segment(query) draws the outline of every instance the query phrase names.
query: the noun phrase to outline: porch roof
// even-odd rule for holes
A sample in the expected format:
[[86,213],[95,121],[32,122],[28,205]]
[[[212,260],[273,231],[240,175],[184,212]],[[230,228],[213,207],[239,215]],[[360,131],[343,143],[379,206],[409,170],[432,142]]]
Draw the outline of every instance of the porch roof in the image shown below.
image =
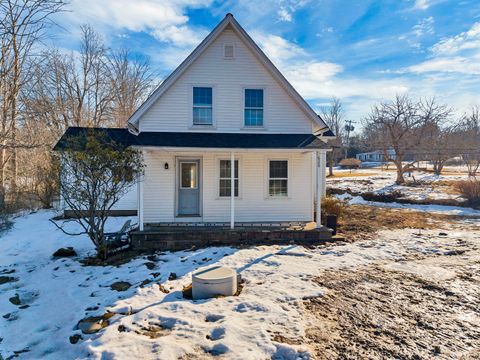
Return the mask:
[[95,128],[69,127],[55,146],[53,150],[61,150],[69,148],[72,145],[69,139],[86,137],[88,131],[102,132],[109,138],[120,144],[127,146],[154,147],[203,148],[261,149],[327,149],[331,147],[313,134],[281,134],[259,133],[228,133],[206,132],[142,132],[138,135],[131,134],[127,129],[113,128]]

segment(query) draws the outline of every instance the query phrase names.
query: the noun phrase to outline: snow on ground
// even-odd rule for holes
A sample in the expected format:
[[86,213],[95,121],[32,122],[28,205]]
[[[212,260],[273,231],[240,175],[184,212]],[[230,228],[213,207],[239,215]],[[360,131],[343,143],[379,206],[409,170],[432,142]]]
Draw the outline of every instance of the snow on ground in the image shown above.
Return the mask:
[[[77,259],[52,259],[51,254],[60,246],[74,246],[82,257],[93,250],[86,236],[74,237],[64,235],[49,222],[52,212],[43,211],[17,218],[12,229],[0,235],[0,272],[9,272],[19,280],[1,285],[0,308],[3,316],[0,320],[0,355],[6,358],[21,350],[29,350],[19,354],[19,358],[38,359],[70,359],[75,358],[114,359],[128,359],[134,357],[144,359],[206,358],[223,353],[225,358],[242,359],[311,359],[311,349],[306,345],[292,345],[273,341],[275,333],[294,339],[302,336],[315,319],[305,315],[303,299],[323,294],[324,289],[312,279],[323,269],[353,268],[373,263],[381,263],[421,274],[427,277],[449,275],[436,273],[434,268],[413,267],[401,262],[408,256],[419,254],[445,254],[455,247],[459,238],[467,244],[478,243],[479,231],[450,229],[446,236],[424,231],[420,237],[417,230],[411,229],[382,232],[373,240],[348,244],[321,246],[310,249],[297,246],[259,246],[241,250],[227,247],[157,254],[155,259],[140,257],[120,266],[112,267],[81,266]],[[240,296],[194,301],[182,298],[182,288],[190,283],[192,272],[214,264],[234,267],[247,282]],[[76,328],[77,322],[87,315],[100,315],[109,310],[125,313],[130,308],[133,315],[116,315],[110,319],[110,325],[96,334],[86,335],[76,344],[70,344],[69,336],[81,333]],[[116,292],[109,287],[114,281],[127,281],[134,285],[125,292]],[[8,302],[16,293],[27,307],[22,309]],[[115,218],[108,225],[113,230],[120,227],[126,218]],[[152,340],[147,330],[151,326],[163,329]],[[142,288],[138,285],[146,278],[154,281]],[[152,260],[155,264],[153,271],[146,268],[145,263]],[[159,290],[158,282],[171,292],[166,294]],[[176,273],[178,279],[168,280],[170,273]]]
[[401,198],[416,200],[426,200],[430,199],[439,200],[448,200],[453,199],[461,202],[464,201],[459,195],[446,192],[444,186],[439,186],[439,182],[446,181],[455,181],[468,179],[467,174],[450,172],[441,175],[437,175],[426,172],[419,172],[405,173],[405,180],[408,182],[417,182],[418,186],[398,185],[395,184],[396,176],[396,172],[393,170],[384,171],[380,168],[367,168],[369,169],[345,170],[337,170],[333,173],[343,176],[336,178],[335,177],[327,178],[327,187],[343,190],[348,189],[354,193],[360,193],[371,192],[379,194],[387,194],[399,190],[402,194]]
[[450,215],[476,217],[480,217],[480,210],[478,210],[471,208],[455,206],[433,205],[411,204],[404,204],[396,202],[387,203],[385,202],[365,201],[361,196],[352,196],[346,193],[344,194],[335,195],[336,198],[343,200],[348,200],[349,205],[364,205],[388,208],[392,208],[437,214]]

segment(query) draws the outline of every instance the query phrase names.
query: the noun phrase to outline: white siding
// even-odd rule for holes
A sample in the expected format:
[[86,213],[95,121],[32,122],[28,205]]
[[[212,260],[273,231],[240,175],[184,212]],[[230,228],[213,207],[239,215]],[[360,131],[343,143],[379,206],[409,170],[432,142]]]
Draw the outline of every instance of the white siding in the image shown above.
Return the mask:
[[[240,161],[240,196],[235,201],[235,220],[239,222],[270,221],[312,221],[313,211],[312,154],[270,152],[240,152],[235,155]],[[202,159],[202,178],[203,216],[191,221],[216,222],[230,222],[230,202],[228,198],[218,198],[218,165],[219,159],[229,159],[230,153],[208,152],[202,152],[194,153],[147,150],[145,153],[146,169],[144,187],[144,223],[175,222],[175,201],[176,185],[175,178],[177,157],[194,157]],[[289,159],[289,198],[267,198],[267,163],[268,159]],[[170,165],[168,171],[164,167],[165,161]],[[182,223],[186,218],[179,218]]]
[[138,193],[137,188],[137,184],[136,184],[132,186],[132,187],[118,202],[113,208],[113,210],[137,210],[138,207],[137,202]]
[[[233,30],[227,28],[159,99],[140,119],[140,131],[170,131],[174,132],[195,131],[200,129],[191,126],[192,116],[192,86],[213,86],[214,128],[205,129],[205,131],[233,132],[254,130],[241,130],[243,126],[243,91],[245,87],[258,87],[264,88],[264,122],[266,130],[255,130],[261,132],[286,133],[310,133],[312,129],[312,122],[246,46]],[[223,47],[225,43],[233,43],[235,47],[235,60],[229,60],[223,58]]]
[[[137,184],[134,184],[130,189],[112,208],[112,210],[132,210],[136,211],[138,207],[137,202],[138,193],[137,188]],[[64,209],[69,211],[70,207],[66,204],[64,204]]]

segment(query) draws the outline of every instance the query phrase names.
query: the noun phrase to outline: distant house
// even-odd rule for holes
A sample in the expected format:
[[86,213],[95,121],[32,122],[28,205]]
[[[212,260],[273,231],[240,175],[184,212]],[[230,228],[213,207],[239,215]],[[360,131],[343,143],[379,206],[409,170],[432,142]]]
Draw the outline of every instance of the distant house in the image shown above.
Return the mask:
[[[142,149],[146,165],[144,177],[138,182],[136,199],[140,230],[150,225],[178,223],[228,225],[232,228],[243,222],[308,222],[315,220],[320,228],[320,199],[325,193],[325,177],[327,141],[335,135],[278,70],[234,18],[228,14],[190,55],[174,70],[130,118],[127,129],[101,129],[127,145]],[[82,128],[70,128],[64,136],[82,132]]]
[[[363,162],[386,162],[385,155],[383,151],[384,150],[378,150],[370,152],[360,153],[356,154],[356,159],[360,160]],[[391,159],[395,159],[396,155],[394,150],[392,149],[388,149],[390,150],[387,150],[388,155]]]

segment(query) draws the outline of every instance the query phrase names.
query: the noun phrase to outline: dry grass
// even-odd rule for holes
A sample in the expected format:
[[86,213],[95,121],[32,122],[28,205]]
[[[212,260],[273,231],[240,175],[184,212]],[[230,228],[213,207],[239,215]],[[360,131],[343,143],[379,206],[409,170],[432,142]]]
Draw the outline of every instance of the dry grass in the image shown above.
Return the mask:
[[431,183],[432,188],[436,189],[440,189],[443,192],[452,195],[456,195],[460,196],[461,195],[457,188],[458,184],[461,181],[457,180],[442,180]]
[[328,178],[341,178],[358,177],[362,177],[379,175],[379,173],[367,172],[358,173],[354,171],[350,172],[337,172],[332,176],[328,176]]
[[394,209],[357,205],[346,206],[343,216],[339,220],[338,232],[350,240],[355,240],[368,238],[373,236],[376,231],[386,229],[402,229],[406,228],[421,229],[433,229],[443,227],[447,224],[454,224],[461,218],[457,216],[435,214],[399,209]]
[[475,206],[480,205],[480,180],[476,180],[470,179],[472,180],[466,180],[457,182],[456,189],[461,193],[463,197],[467,199],[468,204]]

